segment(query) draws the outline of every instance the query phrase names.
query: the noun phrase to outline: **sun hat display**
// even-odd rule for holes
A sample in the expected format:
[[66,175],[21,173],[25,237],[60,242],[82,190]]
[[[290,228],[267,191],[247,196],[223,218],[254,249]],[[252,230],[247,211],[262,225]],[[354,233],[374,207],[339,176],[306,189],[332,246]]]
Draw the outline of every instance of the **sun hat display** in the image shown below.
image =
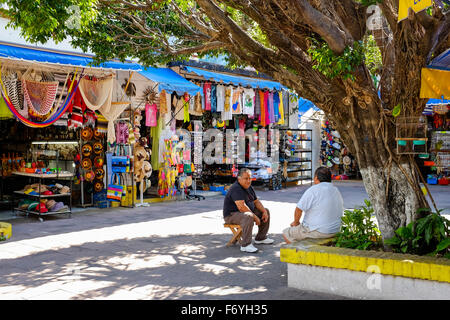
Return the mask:
[[51,199],[47,201],[46,206],[48,210],[51,210],[56,203],[56,201],[52,199]]
[[104,185],[103,181],[95,181],[94,186],[94,190],[95,192],[99,192],[103,190],[104,189]]
[[86,170],[90,170],[92,167],[92,162],[90,158],[84,158],[82,161],[82,168]]
[[81,138],[85,141],[90,141],[93,137],[93,129],[91,127],[87,126],[88,127],[84,127],[81,131]]
[[104,158],[101,156],[96,156],[94,159],[94,166],[97,168],[102,168],[104,164]]
[[90,157],[90,156],[92,152],[92,146],[88,143],[87,143],[82,146],[82,155],[85,157]]
[[103,144],[100,142],[95,142],[93,145],[93,150],[94,154],[98,154],[97,155],[102,153],[103,149]]
[[[87,171],[85,174],[85,177],[86,181],[91,182],[95,179],[95,175],[94,171],[90,170],[91,171]],[[65,191],[64,193],[66,193]]]
[[101,180],[104,178],[104,173],[105,173],[104,169],[100,168],[96,168],[94,172],[95,172],[95,175],[96,179]]

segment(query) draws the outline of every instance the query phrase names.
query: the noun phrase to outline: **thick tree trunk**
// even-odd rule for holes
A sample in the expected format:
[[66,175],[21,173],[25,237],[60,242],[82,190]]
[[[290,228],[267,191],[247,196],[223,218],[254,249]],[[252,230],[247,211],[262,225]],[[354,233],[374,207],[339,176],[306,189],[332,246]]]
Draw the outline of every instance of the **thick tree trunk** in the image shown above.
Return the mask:
[[345,144],[356,157],[367,193],[374,208],[377,220],[383,239],[387,239],[393,236],[396,229],[417,219],[416,211],[420,208],[429,207],[420,186],[420,178],[416,169],[413,157],[396,154],[395,126],[393,117],[385,115],[380,100],[365,97],[360,100],[355,99],[348,105],[340,105],[334,108],[351,109],[347,116],[337,113],[327,114],[339,132]]

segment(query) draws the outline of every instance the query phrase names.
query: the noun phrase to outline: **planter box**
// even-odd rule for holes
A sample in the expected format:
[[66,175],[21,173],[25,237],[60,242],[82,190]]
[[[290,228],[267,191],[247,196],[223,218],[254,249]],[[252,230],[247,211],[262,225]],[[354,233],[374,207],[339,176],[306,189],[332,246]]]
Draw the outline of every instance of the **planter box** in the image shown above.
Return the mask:
[[352,298],[365,299],[448,299],[450,295],[450,259],[418,256],[404,254],[357,250],[325,246],[327,239],[323,240],[309,239],[282,246],[280,250],[280,261],[288,263],[288,286],[294,288],[335,294]]

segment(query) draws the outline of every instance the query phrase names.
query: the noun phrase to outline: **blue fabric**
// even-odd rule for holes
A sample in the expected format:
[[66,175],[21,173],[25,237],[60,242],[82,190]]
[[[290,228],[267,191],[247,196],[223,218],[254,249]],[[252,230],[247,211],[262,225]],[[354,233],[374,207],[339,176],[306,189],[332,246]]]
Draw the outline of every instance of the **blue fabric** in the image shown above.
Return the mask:
[[217,108],[217,98],[216,89],[217,89],[216,85],[211,84],[211,112],[216,112]]
[[446,70],[450,71],[450,48],[445,51],[446,52],[441,53],[438,57],[434,58],[431,62],[427,67],[437,69]]
[[138,63],[124,63],[111,61],[109,62],[103,63],[97,66],[93,64],[93,59],[85,56],[73,54],[68,54],[55,52],[45,51],[43,49],[35,48],[28,48],[9,45],[4,44],[0,44],[0,58],[6,58],[47,63],[57,64],[78,67],[88,67],[109,69],[130,70],[136,71],[143,69]]
[[249,87],[262,89],[266,88],[271,90],[275,89],[276,90],[287,89],[286,87],[277,82],[247,77],[230,75],[222,73],[219,73],[202,69],[192,67],[188,66],[185,66],[186,71],[195,73],[196,74],[202,76],[207,80],[211,80],[219,82],[221,81],[225,84],[231,84],[237,86]]
[[280,118],[279,105],[280,101],[279,94],[276,90],[276,92],[274,92],[273,99],[274,112],[275,118],[275,122],[278,122]]
[[153,81],[158,83],[159,93],[163,90],[170,94],[175,91],[179,96],[183,95],[185,92],[192,96],[196,95],[199,91],[202,95],[202,88],[187,80],[169,68],[158,68],[148,67],[138,72],[145,77]]

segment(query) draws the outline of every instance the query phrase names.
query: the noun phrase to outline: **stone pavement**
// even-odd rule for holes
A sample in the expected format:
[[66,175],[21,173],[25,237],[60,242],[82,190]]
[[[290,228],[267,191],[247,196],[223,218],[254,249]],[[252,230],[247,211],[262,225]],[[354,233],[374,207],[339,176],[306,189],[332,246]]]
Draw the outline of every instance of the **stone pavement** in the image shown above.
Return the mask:
[[[0,299],[145,299],[242,300],[260,300],[340,299],[342,297],[287,288],[287,266],[279,261],[279,249],[283,242],[281,232],[292,221],[295,205],[300,195],[309,186],[303,186],[274,191],[256,191],[263,203],[272,212],[270,236],[276,240],[274,245],[259,245],[260,251],[255,254],[241,253],[238,245],[229,248],[225,246],[232,233],[223,227],[222,211],[223,195],[200,201],[176,201],[152,204],[148,207],[133,208],[91,209],[73,214],[71,219],[60,216],[48,216],[43,223],[32,217],[27,219],[13,219],[13,238],[0,244]],[[361,204],[367,197],[361,182],[342,182],[337,184],[343,195],[346,209]],[[438,207],[447,206],[445,196],[436,199]]]

